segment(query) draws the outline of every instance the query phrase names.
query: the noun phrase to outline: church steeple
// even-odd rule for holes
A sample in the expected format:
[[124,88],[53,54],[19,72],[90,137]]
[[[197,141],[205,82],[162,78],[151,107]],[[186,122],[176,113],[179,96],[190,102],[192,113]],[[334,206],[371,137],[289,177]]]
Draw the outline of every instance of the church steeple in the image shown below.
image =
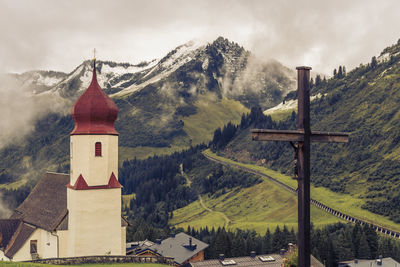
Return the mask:
[[68,253],[70,257],[94,255],[125,255],[125,230],[121,228],[121,186],[118,181],[118,133],[114,127],[114,123],[117,118],[118,110],[112,99],[105,94],[98,84],[96,72],[96,60],[94,57],[92,81],[87,89],[76,102],[72,109],[72,116],[76,125],[70,135],[70,182],[67,186],[68,232]]
[[93,73],[91,83],[87,89],[76,102],[73,107],[71,112],[75,123],[75,126],[71,134],[72,135],[101,134],[105,134],[118,135],[118,133],[113,126],[118,114],[118,108],[110,97],[107,96],[98,84],[96,70],[96,60],[94,57],[93,64]]

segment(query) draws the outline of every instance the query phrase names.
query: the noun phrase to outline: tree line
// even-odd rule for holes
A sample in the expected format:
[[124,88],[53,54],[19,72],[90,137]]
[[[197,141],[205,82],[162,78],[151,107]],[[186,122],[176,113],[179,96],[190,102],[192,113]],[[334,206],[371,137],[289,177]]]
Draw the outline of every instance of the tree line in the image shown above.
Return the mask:
[[224,194],[226,191],[235,187],[248,187],[262,181],[259,178],[252,174],[209,161],[200,152],[207,147],[204,145],[199,145],[180,152],[176,152],[170,155],[160,156],[154,156],[144,160],[140,160],[136,159],[124,161],[119,171],[119,179],[123,186],[123,194],[135,194],[135,196],[124,210],[124,212],[130,219],[137,218],[141,218],[153,226],[160,228],[166,227],[170,218],[172,218],[174,210],[181,208],[198,199],[198,194],[204,194],[208,193],[216,195]]

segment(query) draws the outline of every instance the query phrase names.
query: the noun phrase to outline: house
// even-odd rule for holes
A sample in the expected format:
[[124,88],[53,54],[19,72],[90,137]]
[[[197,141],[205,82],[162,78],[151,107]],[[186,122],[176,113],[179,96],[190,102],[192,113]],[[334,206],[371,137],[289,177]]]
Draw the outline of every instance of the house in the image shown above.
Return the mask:
[[175,266],[183,266],[191,262],[204,261],[204,251],[209,245],[193,237],[184,233],[179,233],[175,235],[173,233],[169,238],[162,240],[158,240],[154,243],[150,241],[146,241],[134,242],[127,248],[127,255],[148,256],[158,256],[169,257],[174,259]]
[[396,261],[390,257],[384,258],[380,257],[380,258],[372,260],[367,260],[357,259],[349,261],[340,262],[338,266],[345,267],[371,267],[392,266],[400,266],[400,263]]
[[148,251],[150,255],[155,253],[151,252],[151,251],[150,247],[156,244],[151,241],[146,239],[147,240],[142,241],[138,241],[126,243],[126,255],[136,255],[139,253],[141,253],[141,255],[147,255],[142,253],[145,251]]
[[0,220],[0,260],[24,261],[39,258],[51,258],[102,255],[125,255],[126,247],[126,229],[127,223],[121,216],[121,186],[118,180],[118,133],[113,126],[118,114],[118,110],[114,102],[103,91],[98,84],[94,59],[93,74],[91,84],[76,102],[72,109],[72,116],[76,125],[70,135],[70,174],[47,173],[43,176],[23,203],[15,210],[10,219]]

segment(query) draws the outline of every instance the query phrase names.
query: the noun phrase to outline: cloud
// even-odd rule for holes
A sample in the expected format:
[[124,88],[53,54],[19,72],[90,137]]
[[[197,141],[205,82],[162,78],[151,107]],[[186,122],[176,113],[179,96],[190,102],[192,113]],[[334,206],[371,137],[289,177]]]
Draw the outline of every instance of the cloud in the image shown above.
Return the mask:
[[100,59],[128,62],[138,62],[162,56],[175,47],[195,38],[211,39],[221,35],[239,43],[252,51],[259,57],[273,58],[292,68],[298,65],[311,65],[315,71],[330,72],[339,65],[346,65],[348,70],[362,62],[366,62],[388,45],[396,42],[399,37],[399,26],[398,13],[400,1],[392,0],[378,2],[374,0],[336,1],[322,1],[314,0],[304,1],[288,0],[284,1],[246,0],[233,1],[223,0],[130,1],[124,0],[111,1],[85,0],[57,1],[47,0],[27,1],[0,0],[0,31],[2,35],[0,43],[0,72],[23,71],[34,69],[49,69],[69,72],[84,60],[92,57],[92,51],[95,46]]
[[14,75],[0,75],[0,131],[0,148],[8,144],[21,141],[24,136],[33,130],[35,121],[50,112],[67,113],[70,106],[69,102],[55,94],[51,94],[45,93],[37,95],[32,95],[29,88],[25,87],[21,78],[19,79]]
[[3,202],[2,198],[3,196],[1,192],[0,193],[0,219],[4,219],[9,218],[10,215],[11,217],[11,211]]

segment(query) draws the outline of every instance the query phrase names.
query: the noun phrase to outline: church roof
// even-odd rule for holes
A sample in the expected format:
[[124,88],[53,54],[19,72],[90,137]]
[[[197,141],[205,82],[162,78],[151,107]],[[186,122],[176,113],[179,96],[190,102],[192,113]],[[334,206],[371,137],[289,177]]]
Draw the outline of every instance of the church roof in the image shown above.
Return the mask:
[[[67,190],[66,186],[70,179],[69,174],[53,173],[46,173],[39,181],[28,196],[20,206],[15,210],[10,219],[0,220],[0,235],[1,233],[0,249],[4,251],[7,257],[12,258],[15,254],[29,238],[38,227],[48,231],[64,230],[68,230]],[[121,226],[123,227],[128,225],[127,221],[121,217]]]
[[66,186],[70,179],[68,174],[50,173],[46,173],[39,181],[28,196],[20,206],[16,209],[10,219],[22,219],[23,221],[49,231],[55,230],[67,213],[67,191]]
[[11,238],[8,243],[7,246],[4,251],[6,256],[11,259],[25,243],[36,229],[37,228],[33,226],[28,224],[21,221],[21,222]]
[[14,234],[18,227],[21,222],[21,220],[15,219],[0,219],[0,248],[5,248],[9,242],[13,234]]
[[76,102],[73,107],[71,112],[75,123],[75,126],[71,134],[72,135],[101,134],[118,135],[118,133],[114,127],[114,123],[117,118],[118,113],[118,109],[113,101],[100,87],[97,81],[96,69],[94,60],[93,74],[91,83],[87,89]]
[[37,228],[24,222],[20,219],[2,219],[0,222],[0,250],[4,251],[5,256],[11,259],[18,250],[23,246],[26,241]]

